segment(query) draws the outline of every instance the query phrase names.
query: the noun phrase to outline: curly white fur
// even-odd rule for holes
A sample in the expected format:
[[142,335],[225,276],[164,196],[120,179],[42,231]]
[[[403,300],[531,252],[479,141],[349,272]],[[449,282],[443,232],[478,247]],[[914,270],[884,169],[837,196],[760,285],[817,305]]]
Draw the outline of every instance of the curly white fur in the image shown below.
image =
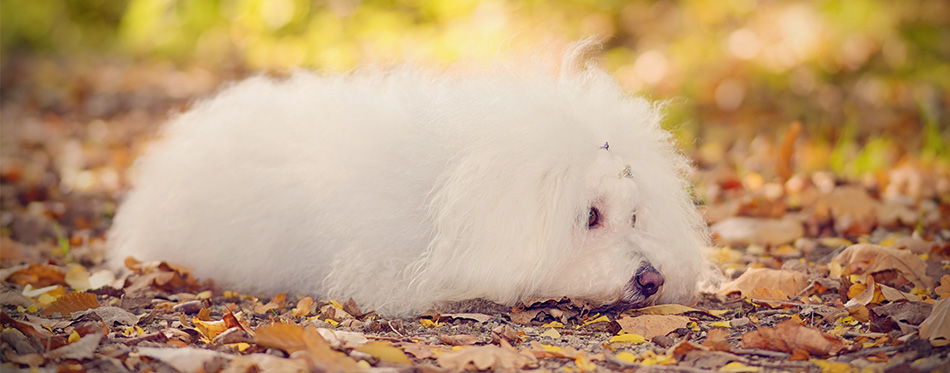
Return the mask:
[[[432,73],[409,67],[329,76],[300,71],[285,79],[255,77],[229,87],[169,122],[163,129],[164,139],[139,161],[137,185],[121,206],[109,238],[113,265],[128,257],[168,260],[194,267],[195,274],[240,291],[262,293],[286,292],[355,299],[361,305],[390,315],[408,315],[450,301],[481,297],[508,305],[528,297],[565,296],[607,303],[619,301],[643,262],[651,263],[666,281],[652,302],[688,302],[694,298],[699,283],[711,273],[699,250],[707,241],[706,230],[687,193],[684,175],[691,168],[671,144],[670,135],[659,127],[659,111],[645,100],[627,96],[605,71],[579,63],[583,43],[569,52],[558,75],[542,69],[517,69],[505,64],[483,73]],[[589,208],[599,210],[600,225],[588,229]],[[631,165],[631,178],[620,175],[625,165]]]

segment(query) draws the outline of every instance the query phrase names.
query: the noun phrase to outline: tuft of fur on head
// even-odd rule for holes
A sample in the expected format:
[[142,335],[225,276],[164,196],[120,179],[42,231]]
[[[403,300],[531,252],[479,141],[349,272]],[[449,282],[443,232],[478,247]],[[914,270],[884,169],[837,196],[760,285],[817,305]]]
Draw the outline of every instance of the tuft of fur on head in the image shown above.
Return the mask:
[[[685,180],[691,166],[660,126],[660,109],[645,100],[626,95],[613,78],[581,57],[593,45],[586,41],[569,47],[555,76],[540,64],[525,66],[501,65],[481,73],[432,73],[409,67],[359,71],[333,77],[300,71],[281,81],[259,76],[233,85],[169,122],[163,129],[164,139],[137,163],[140,179],[119,210],[109,237],[112,264],[118,265],[126,256],[169,260],[194,267],[195,273],[244,292],[292,292],[334,297],[353,297],[361,306],[398,316],[420,312],[443,303],[480,297],[508,305],[526,298],[566,296],[607,303],[692,302],[701,283],[717,276],[699,252],[708,242],[705,225],[693,206]],[[650,263],[665,280],[657,295],[628,295],[640,267]],[[592,207],[598,211],[598,225],[588,227]]]

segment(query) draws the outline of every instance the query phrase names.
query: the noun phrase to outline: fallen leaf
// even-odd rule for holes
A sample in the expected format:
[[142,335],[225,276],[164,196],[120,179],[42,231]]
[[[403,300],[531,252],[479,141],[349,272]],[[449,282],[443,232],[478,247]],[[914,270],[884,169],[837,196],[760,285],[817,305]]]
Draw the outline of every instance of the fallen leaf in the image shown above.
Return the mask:
[[940,285],[934,289],[935,294],[941,299],[950,297],[950,275],[944,274],[940,279]]
[[93,312],[108,326],[113,326],[117,324],[129,326],[135,325],[139,320],[135,315],[121,308],[110,306],[103,306],[93,309]]
[[646,342],[646,340],[643,336],[636,334],[624,334],[620,335],[611,337],[609,341],[610,343],[623,342],[629,343],[638,344]]
[[457,319],[473,320],[482,323],[486,322],[492,319],[492,316],[484,314],[478,313],[457,313],[453,314],[441,314],[440,319],[446,318]]
[[193,347],[169,348],[145,347],[139,347],[137,353],[163,362],[182,372],[196,372],[203,371],[204,364],[215,359],[221,359],[230,360],[233,356],[221,352]]
[[634,334],[639,335],[648,340],[652,340],[654,337],[665,335],[677,329],[686,327],[690,320],[689,317],[674,315],[642,315],[635,317],[625,317],[621,318],[616,321],[624,332],[628,335]]
[[60,268],[56,266],[37,264],[31,264],[29,267],[15,272],[10,275],[6,280],[22,286],[29,284],[35,287],[40,288],[55,285],[65,284],[65,272]]
[[73,312],[77,312],[99,307],[99,304],[96,295],[89,293],[71,293],[60,297],[43,310],[40,314],[47,316],[58,314],[62,317],[69,317]]
[[769,298],[762,300],[779,301],[787,300],[791,296],[796,295],[808,285],[807,280],[807,275],[801,272],[789,270],[781,270],[765,268],[750,268],[736,279],[721,286],[718,293],[724,295],[736,292],[740,292],[743,296],[750,297],[756,294],[756,289],[763,289],[767,292],[758,293]]
[[333,349],[354,348],[365,344],[369,341],[367,337],[361,333],[336,330],[325,328],[318,328],[317,331],[330,345]]
[[876,223],[877,213],[880,202],[869,195],[861,186],[840,186],[833,189],[830,193],[820,196],[815,203],[815,215],[821,220],[833,219],[835,231],[844,234],[860,234],[869,233]]
[[758,372],[761,370],[756,367],[751,367],[736,361],[728,363],[719,369],[720,372],[730,372],[734,373],[749,372]]
[[293,308],[292,315],[295,317],[307,317],[310,313],[310,308],[313,303],[313,298],[309,297],[305,297],[299,301],[294,309]]
[[707,335],[703,345],[714,351],[725,351],[727,352],[731,350],[731,346],[727,339],[732,334],[728,331],[723,329],[712,329],[707,332]]
[[91,289],[90,280],[90,275],[84,266],[76,264],[71,264],[66,272],[64,279],[65,283],[71,287],[75,291],[82,292]]
[[448,345],[455,346],[460,346],[473,345],[477,343],[478,339],[473,336],[469,335],[461,334],[463,335],[451,335],[453,336],[445,335],[440,335],[439,338],[442,342]]
[[77,341],[50,351],[47,355],[49,358],[58,360],[61,359],[73,359],[80,360],[92,358],[94,353],[98,347],[103,337],[103,334],[93,333],[82,337]]
[[438,364],[444,368],[454,371],[464,371],[469,365],[473,366],[478,370],[484,370],[488,369],[513,371],[522,369],[530,364],[534,364],[538,361],[534,358],[517,352],[510,349],[490,345],[486,346],[472,346],[463,348],[457,351],[449,352],[440,354],[437,359]]
[[778,246],[782,244],[791,243],[805,235],[803,226],[799,221],[790,218],[782,219],[770,219],[747,217],[732,217],[717,223],[710,227],[711,232],[715,235],[717,244],[731,246],[754,244],[766,246]]
[[897,250],[892,248],[871,244],[860,243],[848,247],[832,259],[832,263],[839,263],[844,266],[847,274],[871,274],[887,270],[896,270],[917,286],[923,288],[931,288],[933,284],[932,279],[926,275],[926,263],[912,252],[905,250]]
[[934,303],[933,308],[930,314],[919,326],[919,335],[921,339],[929,340],[932,345],[937,346],[945,346],[950,344],[950,298],[945,298],[939,300]]
[[813,328],[806,327],[801,325],[801,320],[796,314],[794,317],[781,323],[775,327],[763,327],[743,335],[740,345],[743,348],[754,348],[791,353],[795,350],[801,349],[812,355],[819,356],[833,355],[847,348],[843,342],[837,338]]
[[413,364],[410,358],[400,349],[387,342],[381,341],[374,341],[355,348],[354,350],[371,355],[383,361],[399,364]]
[[34,305],[34,301],[27,297],[19,293],[2,283],[0,283],[0,305],[7,305],[27,307]]
[[229,328],[225,320],[209,321],[204,321],[197,318],[192,318],[192,323],[199,332],[207,341],[207,343],[211,343],[217,336],[225,331]]

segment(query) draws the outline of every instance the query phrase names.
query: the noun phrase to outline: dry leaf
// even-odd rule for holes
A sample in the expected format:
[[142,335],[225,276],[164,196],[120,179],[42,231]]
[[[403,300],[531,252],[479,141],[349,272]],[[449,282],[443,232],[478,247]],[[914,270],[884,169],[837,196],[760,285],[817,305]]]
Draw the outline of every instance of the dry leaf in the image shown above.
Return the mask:
[[714,351],[725,351],[727,352],[731,350],[731,346],[727,339],[730,337],[731,333],[724,329],[712,329],[707,332],[706,340],[703,343],[704,346],[709,348]]
[[61,359],[71,359],[80,360],[92,358],[94,353],[98,347],[103,337],[103,334],[93,333],[82,337],[77,341],[50,351],[47,355],[49,358],[58,360]]
[[40,314],[47,316],[58,314],[62,317],[67,317],[74,312],[83,311],[90,309],[100,307],[96,295],[89,293],[71,293],[60,297],[43,310]]
[[850,246],[835,257],[831,262],[843,265],[849,274],[871,274],[887,270],[895,270],[899,272],[906,278],[917,286],[923,288],[930,288],[933,284],[932,279],[926,275],[926,263],[912,252],[905,250],[898,250],[882,246],[862,243]]
[[197,318],[192,318],[192,323],[202,336],[207,339],[207,342],[210,343],[220,334],[230,328],[224,320],[212,321],[204,321]]
[[69,266],[64,278],[65,283],[71,287],[75,291],[82,292],[91,289],[90,280],[90,275],[84,266],[75,264]]
[[[723,295],[727,295],[734,292],[739,292],[744,296],[748,297],[759,296],[769,297],[761,300],[776,301],[782,301],[787,300],[789,296],[796,295],[807,286],[807,278],[806,274],[796,271],[788,270],[780,270],[764,268],[750,268],[736,279],[727,283],[722,285],[718,292]],[[764,289],[757,293],[756,289]]]
[[719,222],[709,228],[716,237],[716,243],[729,246],[755,244],[765,246],[778,246],[782,244],[790,243],[804,236],[804,229],[801,223],[794,219],[770,219],[747,217],[732,217]]
[[292,315],[295,317],[307,317],[310,313],[310,308],[313,303],[313,299],[309,296],[304,298],[299,301],[294,309],[293,308]]
[[933,346],[944,346],[950,344],[950,298],[943,298],[934,303],[934,306],[930,314],[919,326],[919,335],[921,339],[929,340]]
[[399,364],[413,364],[410,358],[400,349],[387,342],[379,341],[374,341],[355,348],[354,350],[371,355],[383,361]]
[[440,314],[440,320],[446,318],[456,319],[471,320],[482,323],[486,322],[492,319],[492,316],[484,314],[478,313],[457,313],[453,314]]
[[473,345],[477,343],[478,339],[473,336],[469,335],[461,334],[463,335],[454,335],[450,336],[446,335],[439,335],[440,340],[444,343],[448,345],[455,346],[460,346]]
[[862,187],[854,186],[838,186],[828,194],[822,195],[815,203],[815,213],[818,218],[824,220],[833,217],[835,230],[843,234],[861,234],[868,233],[874,227],[880,202],[869,195]]
[[464,371],[470,364],[479,370],[491,369],[497,371],[513,371],[522,369],[530,364],[534,364],[537,360],[530,356],[524,355],[512,350],[490,345],[488,346],[474,346],[466,347],[456,351],[440,354],[437,359],[438,364],[444,368],[454,371]]
[[754,348],[791,353],[795,350],[803,350],[812,355],[819,356],[833,355],[846,349],[844,342],[833,336],[823,333],[817,329],[801,326],[801,320],[797,315],[790,319],[785,321],[774,327],[763,327],[743,335],[740,345],[743,348]]
[[171,348],[139,347],[137,353],[163,362],[182,372],[198,372],[203,371],[204,364],[215,359],[224,359],[229,360],[233,357],[231,355],[216,351],[191,347]]
[[623,331],[629,334],[637,334],[648,340],[652,340],[654,337],[665,335],[677,329],[686,327],[690,320],[689,317],[673,315],[643,315],[635,317],[625,317],[621,318],[616,321],[620,326]]
[[22,286],[29,284],[37,288],[45,287],[55,285],[65,284],[65,272],[60,268],[56,266],[37,264],[31,264],[29,267],[15,272],[8,277],[6,280]]
[[940,285],[934,289],[935,294],[942,299],[950,297],[950,275],[944,274],[940,280]]
[[255,334],[255,343],[264,347],[274,348],[282,350],[289,354],[298,351],[305,350],[306,346],[303,340],[304,328],[295,324],[279,323],[260,327],[254,330]]
[[325,328],[318,328],[317,331],[330,346],[335,349],[354,348],[365,344],[369,341],[367,337],[361,333],[341,331]]

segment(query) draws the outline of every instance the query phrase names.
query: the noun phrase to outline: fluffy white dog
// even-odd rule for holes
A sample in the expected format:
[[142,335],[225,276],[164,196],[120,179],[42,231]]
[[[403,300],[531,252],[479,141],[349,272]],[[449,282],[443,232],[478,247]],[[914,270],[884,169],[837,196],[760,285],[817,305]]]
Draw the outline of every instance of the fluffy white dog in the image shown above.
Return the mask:
[[284,292],[354,299],[363,307],[396,316],[424,311],[447,301],[483,298],[509,305],[526,298],[563,296],[625,306],[692,301],[700,283],[710,272],[699,251],[707,241],[706,229],[687,194],[684,175],[691,168],[671,144],[670,135],[659,127],[660,115],[652,104],[626,95],[606,72],[581,62],[582,44],[566,55],[560,72],[499,66],[484,73],[435,73],[407,67],[329,76],[300,71],[285,79],[257,77],[233,85],[169,122],[163,129],[164,139],[139,161],[137,185],[120,208],[110,235],[113,265],[130,256],[146,260],[161,259],[194,267],[194,273],[243,292],[274,294]]

